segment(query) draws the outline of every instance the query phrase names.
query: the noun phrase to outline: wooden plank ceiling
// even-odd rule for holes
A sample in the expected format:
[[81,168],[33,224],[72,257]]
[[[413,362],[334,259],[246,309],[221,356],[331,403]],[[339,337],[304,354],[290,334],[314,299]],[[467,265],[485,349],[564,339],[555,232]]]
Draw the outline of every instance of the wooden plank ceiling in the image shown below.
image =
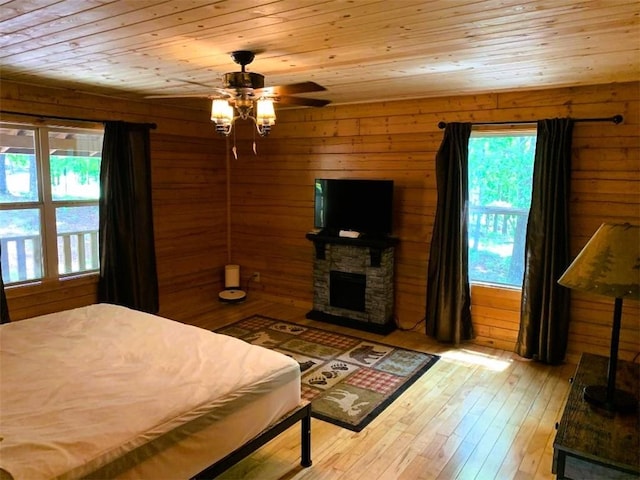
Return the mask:
[[235,50],[256,50],[257,57],[247,70],[264,74],[266,87],[312,80],[326,87],[328,91],[306,95],[337,103],[440,96],[640,80],[640,2],[633,0],[571,1],[561,0],[231,0],[219,1],[179,0],[0,0],[0,78],[44,85],[58,85],[134,98],[155,94],[185,94],[208,93],[207,86],[222,87],[221,74],[240,70],[228,55]]

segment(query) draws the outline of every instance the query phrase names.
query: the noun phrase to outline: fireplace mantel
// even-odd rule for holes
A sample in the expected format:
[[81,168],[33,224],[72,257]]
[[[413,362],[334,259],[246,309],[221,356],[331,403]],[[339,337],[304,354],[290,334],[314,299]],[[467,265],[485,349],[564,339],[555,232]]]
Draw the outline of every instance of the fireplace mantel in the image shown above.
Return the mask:
[[315,247],[314,266],[314,309],[307,314],[308,318],[384,334],[395,329],[394,312],[394,250],[399,240],[393,237],[379,238],[355,238],[309,233],[305,237],[313,242]]
[[325,260],[326,244],[347,245],[369,248],[369,252],[371,257],[371,263],[373,267],[380,267],[381,254],[383,250],[397,245],[399,241],[397,237],[360,237],[356,238],[342,237],[335,235],[329,235],[318,233],[306,233],[306,238],[310,240],[314,243],[316,254],[316,259]]

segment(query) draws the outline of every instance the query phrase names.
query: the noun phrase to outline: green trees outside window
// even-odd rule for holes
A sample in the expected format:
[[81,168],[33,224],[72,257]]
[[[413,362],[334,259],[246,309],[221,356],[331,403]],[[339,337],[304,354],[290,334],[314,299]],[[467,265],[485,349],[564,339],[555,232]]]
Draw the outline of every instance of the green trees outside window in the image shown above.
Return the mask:
[[524,246],[527,221],[531,200],[532,178],[536,139],[536,131],[516,132],[508,132],[495,133],[473,132],[469,141],[469,164],[468,168],[469,194],[469,281],[521,287],[523,278]]

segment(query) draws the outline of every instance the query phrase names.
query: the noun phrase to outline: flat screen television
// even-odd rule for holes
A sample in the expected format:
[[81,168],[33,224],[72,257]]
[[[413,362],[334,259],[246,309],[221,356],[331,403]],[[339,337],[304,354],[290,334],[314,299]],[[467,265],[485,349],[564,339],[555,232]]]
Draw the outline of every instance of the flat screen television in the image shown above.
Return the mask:
[[393,212],[393,180],[349,179],[315,179],[315,219],[314,226],[329,235],[337,235],[340,230],[348,230],[358,232],[364,236],[381,237],[392,234]]

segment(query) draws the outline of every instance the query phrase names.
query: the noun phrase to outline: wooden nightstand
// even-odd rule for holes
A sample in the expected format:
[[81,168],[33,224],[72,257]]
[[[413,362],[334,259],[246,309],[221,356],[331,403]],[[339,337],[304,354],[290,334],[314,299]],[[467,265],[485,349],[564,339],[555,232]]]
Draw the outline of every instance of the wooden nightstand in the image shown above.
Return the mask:
[[[640,452],[639,433],[640,425],[638,411],[630,414],[615,414],[595,408],[584,400],[582,395],[584,387],[591,384],[606,384],[608,358],[590,354],[583,354],[574,377],[573,382],[554,442],[554,454],[552,471],[561,479],[640,479]],[[640,365],[624,361],[618,361],[617,387],[630,392],[639,398]]]

